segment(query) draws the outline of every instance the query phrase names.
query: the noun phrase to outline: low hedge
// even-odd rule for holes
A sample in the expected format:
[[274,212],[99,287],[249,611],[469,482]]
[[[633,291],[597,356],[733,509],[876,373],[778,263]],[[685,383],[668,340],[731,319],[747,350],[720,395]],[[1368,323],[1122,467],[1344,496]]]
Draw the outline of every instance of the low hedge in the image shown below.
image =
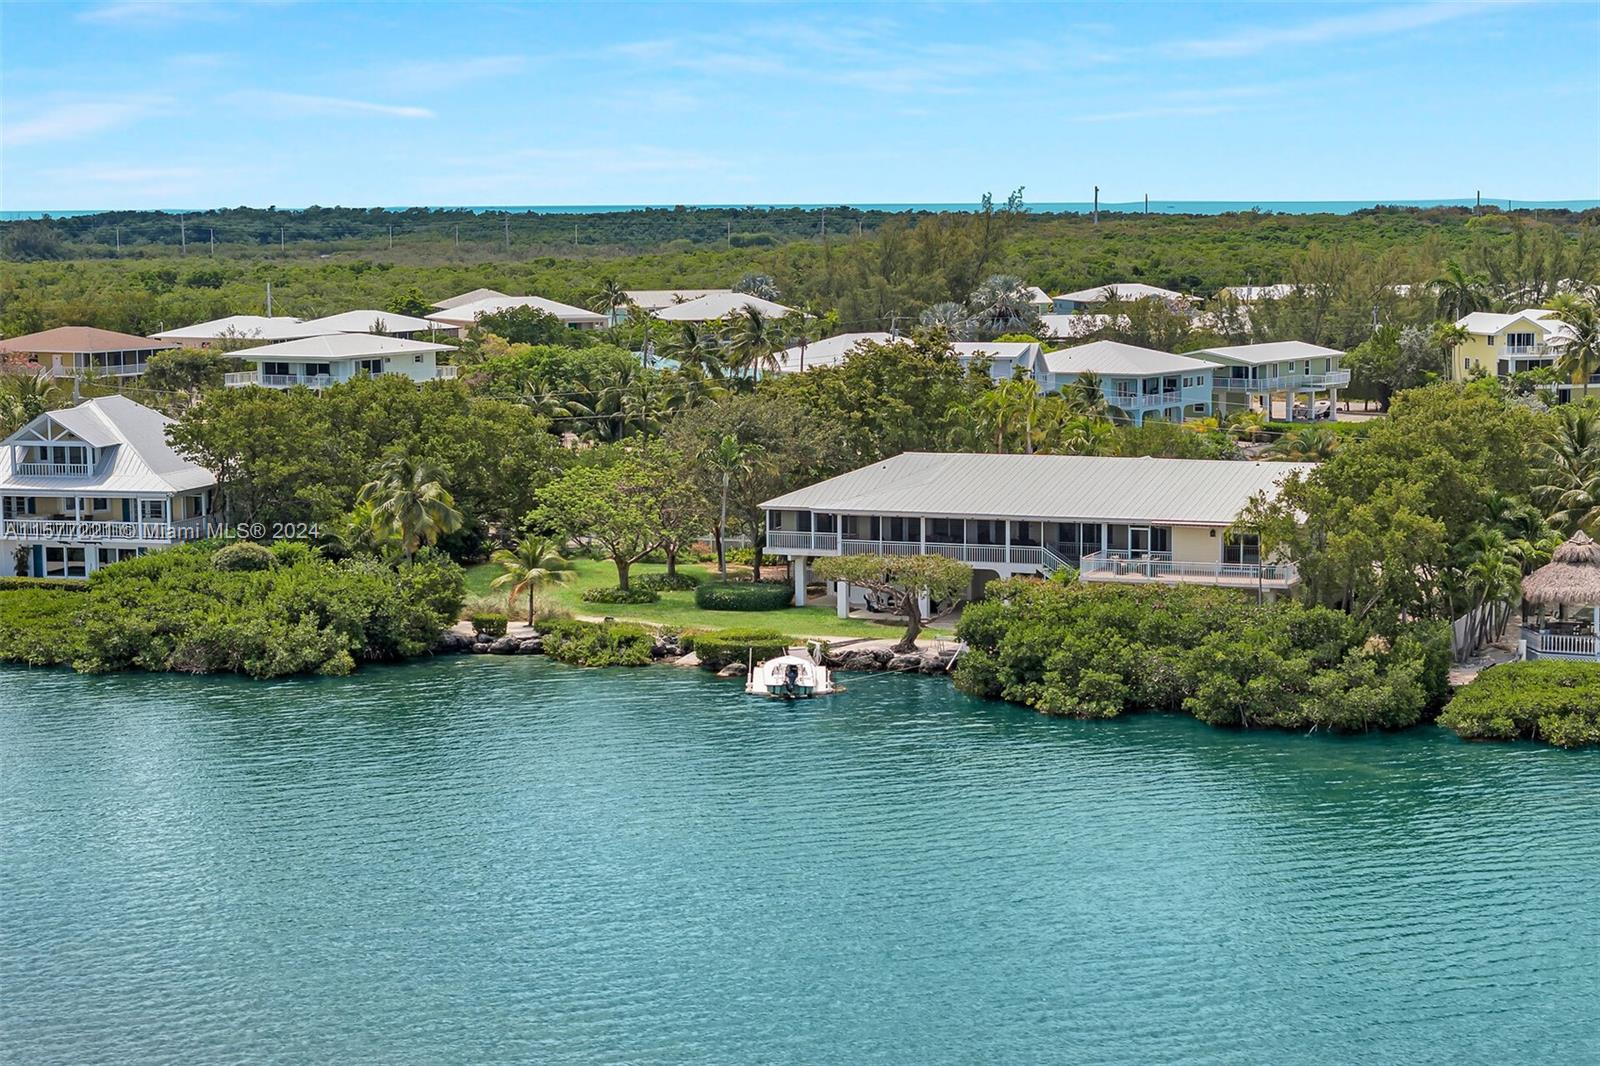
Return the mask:
[[506,634],[508,627],[508,618],[504,613],[476,613],[469,619],[475,633],[482,636],[500,637]]
[[699,576],[686,573],[679,573],[672,575],[658,573],[641,576],[633,581],[635,587],[654,590],[658,592],[677,591],[688,591],[698,588],[703,581]]
[[648,665],[652,660],[654,635],[644,627],[630,623],[593,623],[571,620],[553,621],[542,630],[544,653],[549,657],[572,665],[595,667]]
[[703,610],[740,611],[767,611],[787,608],[792,602],[792,589],[787,582],[752,582],[716,581],[702,584],[695,589],[695,605]]
[[72,592],[84,592],[88,590],[88,581],[81,579],[38,578],[28,577],[8,577],[0,579],[0,591],[34,589],[48,589]]
[[1484,671],[1471,683],[1458,690],[1437,720],[1466,739],[1508,740],[1523,737],[1541,739],[1563,748],[1600,744],[1600,664],[1545,660],[1499,665]]
[[659,602],[659,592],[636,582],[632,588],[624,589],[616,586],[587,589],[581,595],[581,599],[586,602],[606,604],[647,604]]
[[225,571],[258,572],[272,569],[277,561],[272,548],[250,541],[238,541],[218,549],[211,557],[211,565],[216,569]]
[[734,662],[745,664],[753,660],[758,662],[785,654],[792,643],[791,638],[775,631],[759,629],[728,629],[695,634],[693,640],[693,649],[703,668],[715,670]]

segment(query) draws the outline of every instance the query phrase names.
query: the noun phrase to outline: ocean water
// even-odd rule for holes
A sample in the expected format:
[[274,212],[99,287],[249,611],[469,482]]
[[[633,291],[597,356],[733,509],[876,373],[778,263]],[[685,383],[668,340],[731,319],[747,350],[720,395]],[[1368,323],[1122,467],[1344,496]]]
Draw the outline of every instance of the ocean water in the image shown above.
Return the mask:
[[[1481,201],[1472,198],[1407,200],[1232,201],[1149,200],[1148,209],[1151,214],[1185,214],[1208,215],[1253,211],[1294,214],[1347,214],[1381,205],[1410,207],[1471,206]],[[650,208],[672,208],[673,204],[637,204],[621,205],[429,205],[429,210],[469,210],[477,213],[494,212],[549,214],[584,214],[625,212]],[[693,205],[702,208],[797,208],[821,210],[844,206],[864,211],[902,212],[907,211],[948,212],[974,211],[976,203],[941,203],[763,204],[711,204]],[[1600,206],[1600,200],[1543,201],[1485,198],[1480,203],[1505,210],[1524,209],[1582,211]],[[12,221],[45,217],[75,217],[122,209],[103,208],[88,210],[0,210],[0,221]],[[1095,207],[1091,201],[1030,203],[1026,210],[1036,213],[1088,213]],[[1106,213],[1143,213],[1148,205],[1142,201],[1100,202],[1099,209]],[[160,209],[170,213],[206,211],[210,208],[173,208]],[[403,211],[406,207],[389,207],[384,210]]]
[[1080,724],[959,696],[942,679],[852,675],[843,696],[793,705],[746,699],[738,685],[686,670],[583,671],[533,658],[459,659],[366,671],[352,679],[275,682],[0,669],[0,1061],[22,1063],[1099,1063],[1596,1063],[1600,1054],[1600,753],[1466,744],[1437,729],[1348,739],[1218,731],[1175,716]]

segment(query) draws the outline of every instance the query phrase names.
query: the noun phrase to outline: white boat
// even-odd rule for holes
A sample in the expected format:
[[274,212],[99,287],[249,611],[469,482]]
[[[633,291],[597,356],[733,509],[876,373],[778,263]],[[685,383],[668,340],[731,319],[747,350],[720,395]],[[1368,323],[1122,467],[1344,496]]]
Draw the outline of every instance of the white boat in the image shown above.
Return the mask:
[[785,655],[756,664],[749,671],[745,688],[747,693],[782,699],[800,699],[833,694],[841,690],[834,683],[829,669],[802,656]]

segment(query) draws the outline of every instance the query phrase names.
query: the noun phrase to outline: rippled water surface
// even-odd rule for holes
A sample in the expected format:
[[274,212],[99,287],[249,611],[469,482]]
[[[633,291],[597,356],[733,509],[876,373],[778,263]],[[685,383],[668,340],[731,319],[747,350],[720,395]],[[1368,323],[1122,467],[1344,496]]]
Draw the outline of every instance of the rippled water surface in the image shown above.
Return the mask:
[[587,672],[533,659],[458,659],[326,681],[257,682],[0,670],[0,1058],[20,1063],[260,1062],[831,1063],[1083,1062],[1108,1063],[1600,1062],[1600,756],[1527,747],[1468,746],[1434,730],[1351,740],[1219,732],[1177,717],[1075,724],[963,698],[938,679],[854,677],[845,696],[791,707],[747,700],[735,685],[683,671]]

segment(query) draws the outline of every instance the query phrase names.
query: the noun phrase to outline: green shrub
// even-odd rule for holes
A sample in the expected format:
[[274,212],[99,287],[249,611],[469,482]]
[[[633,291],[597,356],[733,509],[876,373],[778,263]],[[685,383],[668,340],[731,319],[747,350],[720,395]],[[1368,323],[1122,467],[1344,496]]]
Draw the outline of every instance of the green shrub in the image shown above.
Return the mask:
[[653,589],[636,585],[626,590],[616,586],[586,589],[581,595],[581,600],[588,602],[606,604],[645,604],[659,602],[659,592]]
[[642,576],[632,581],[635,587],[649,589],[659,592],[678,591],[688,591],[698,588],[702,582],[702,578],[694,574],[681,572],[673,575],[657,573]]
[[250,541],[239,541],[218,549],[213,555],[211,561],[214,568],[225,571],[245,571],[250,572],[271,570],[276,562],[273,551],[266,546]]
[[731,565],[751,566],[754,562],[754,549],[749,547],[725,549],[725,559]]
[[1541,660],[1500,665],[1485,670],[1471,683],[1458,690],[1437,721],[1467,739],[1509,740],[1521,737],[1536,738],[1566,748],[1600,743],[1600,664]]
[[728,629],[694,634],[692,640],[692,647],[704,668],[715,670],[734,662],[747,663],[753,658],[757,662],[785,654],[791,643],[790,638],[775,631],[759,629]]
[[87,598],[81,594],[87,583],[77,582],[74,588],[59,587],[68,583],[40,581],[31,587],[6,586],[0,592],[0,660],[34,666],[48,666],[68,663],[80,653],[82,648],[82,631],[77,617],[87,603]]
[[22,577],[0,578],[0,591],[32,589],[51,589],[72,592],[87,592],[89,585],[84,579],[65,579]]
[[506,634],[508,627],[508,619],[505,614],[485,612],[473,615],[469,621],[476,635],[483,636],[499,637]]
[[569,664],[590,667],[641,666],[651,663],[654,637],[650,631],[639,625],[628,623],[593,623],[571,620],[559,620],[541,626],[544,653],[549,657]]
[[1087,718],[1111,717],[1135,710],[1183,711],[1212,725],[1346,731],[1404,727],[1421,721],[1442,699],[1448,667],[1448,632],[1438,623],[1415,623],[1391,639],[1371,638],[1344,613],[1287,602],[1260,605],[1237,591],[1189,586],[1108,586],[1013,580],[991,583],[983,600],[967,605],[956,635],[968,645],[952,670],[957,687],[976,695],[1022,703],[1046,713]]
[[766,611],[782,609],[791,605],[793,593],[789,583],[767,582],[728,582],[714,581],[698,585],[695,590],[695,605],[704,610],[737,611]]

